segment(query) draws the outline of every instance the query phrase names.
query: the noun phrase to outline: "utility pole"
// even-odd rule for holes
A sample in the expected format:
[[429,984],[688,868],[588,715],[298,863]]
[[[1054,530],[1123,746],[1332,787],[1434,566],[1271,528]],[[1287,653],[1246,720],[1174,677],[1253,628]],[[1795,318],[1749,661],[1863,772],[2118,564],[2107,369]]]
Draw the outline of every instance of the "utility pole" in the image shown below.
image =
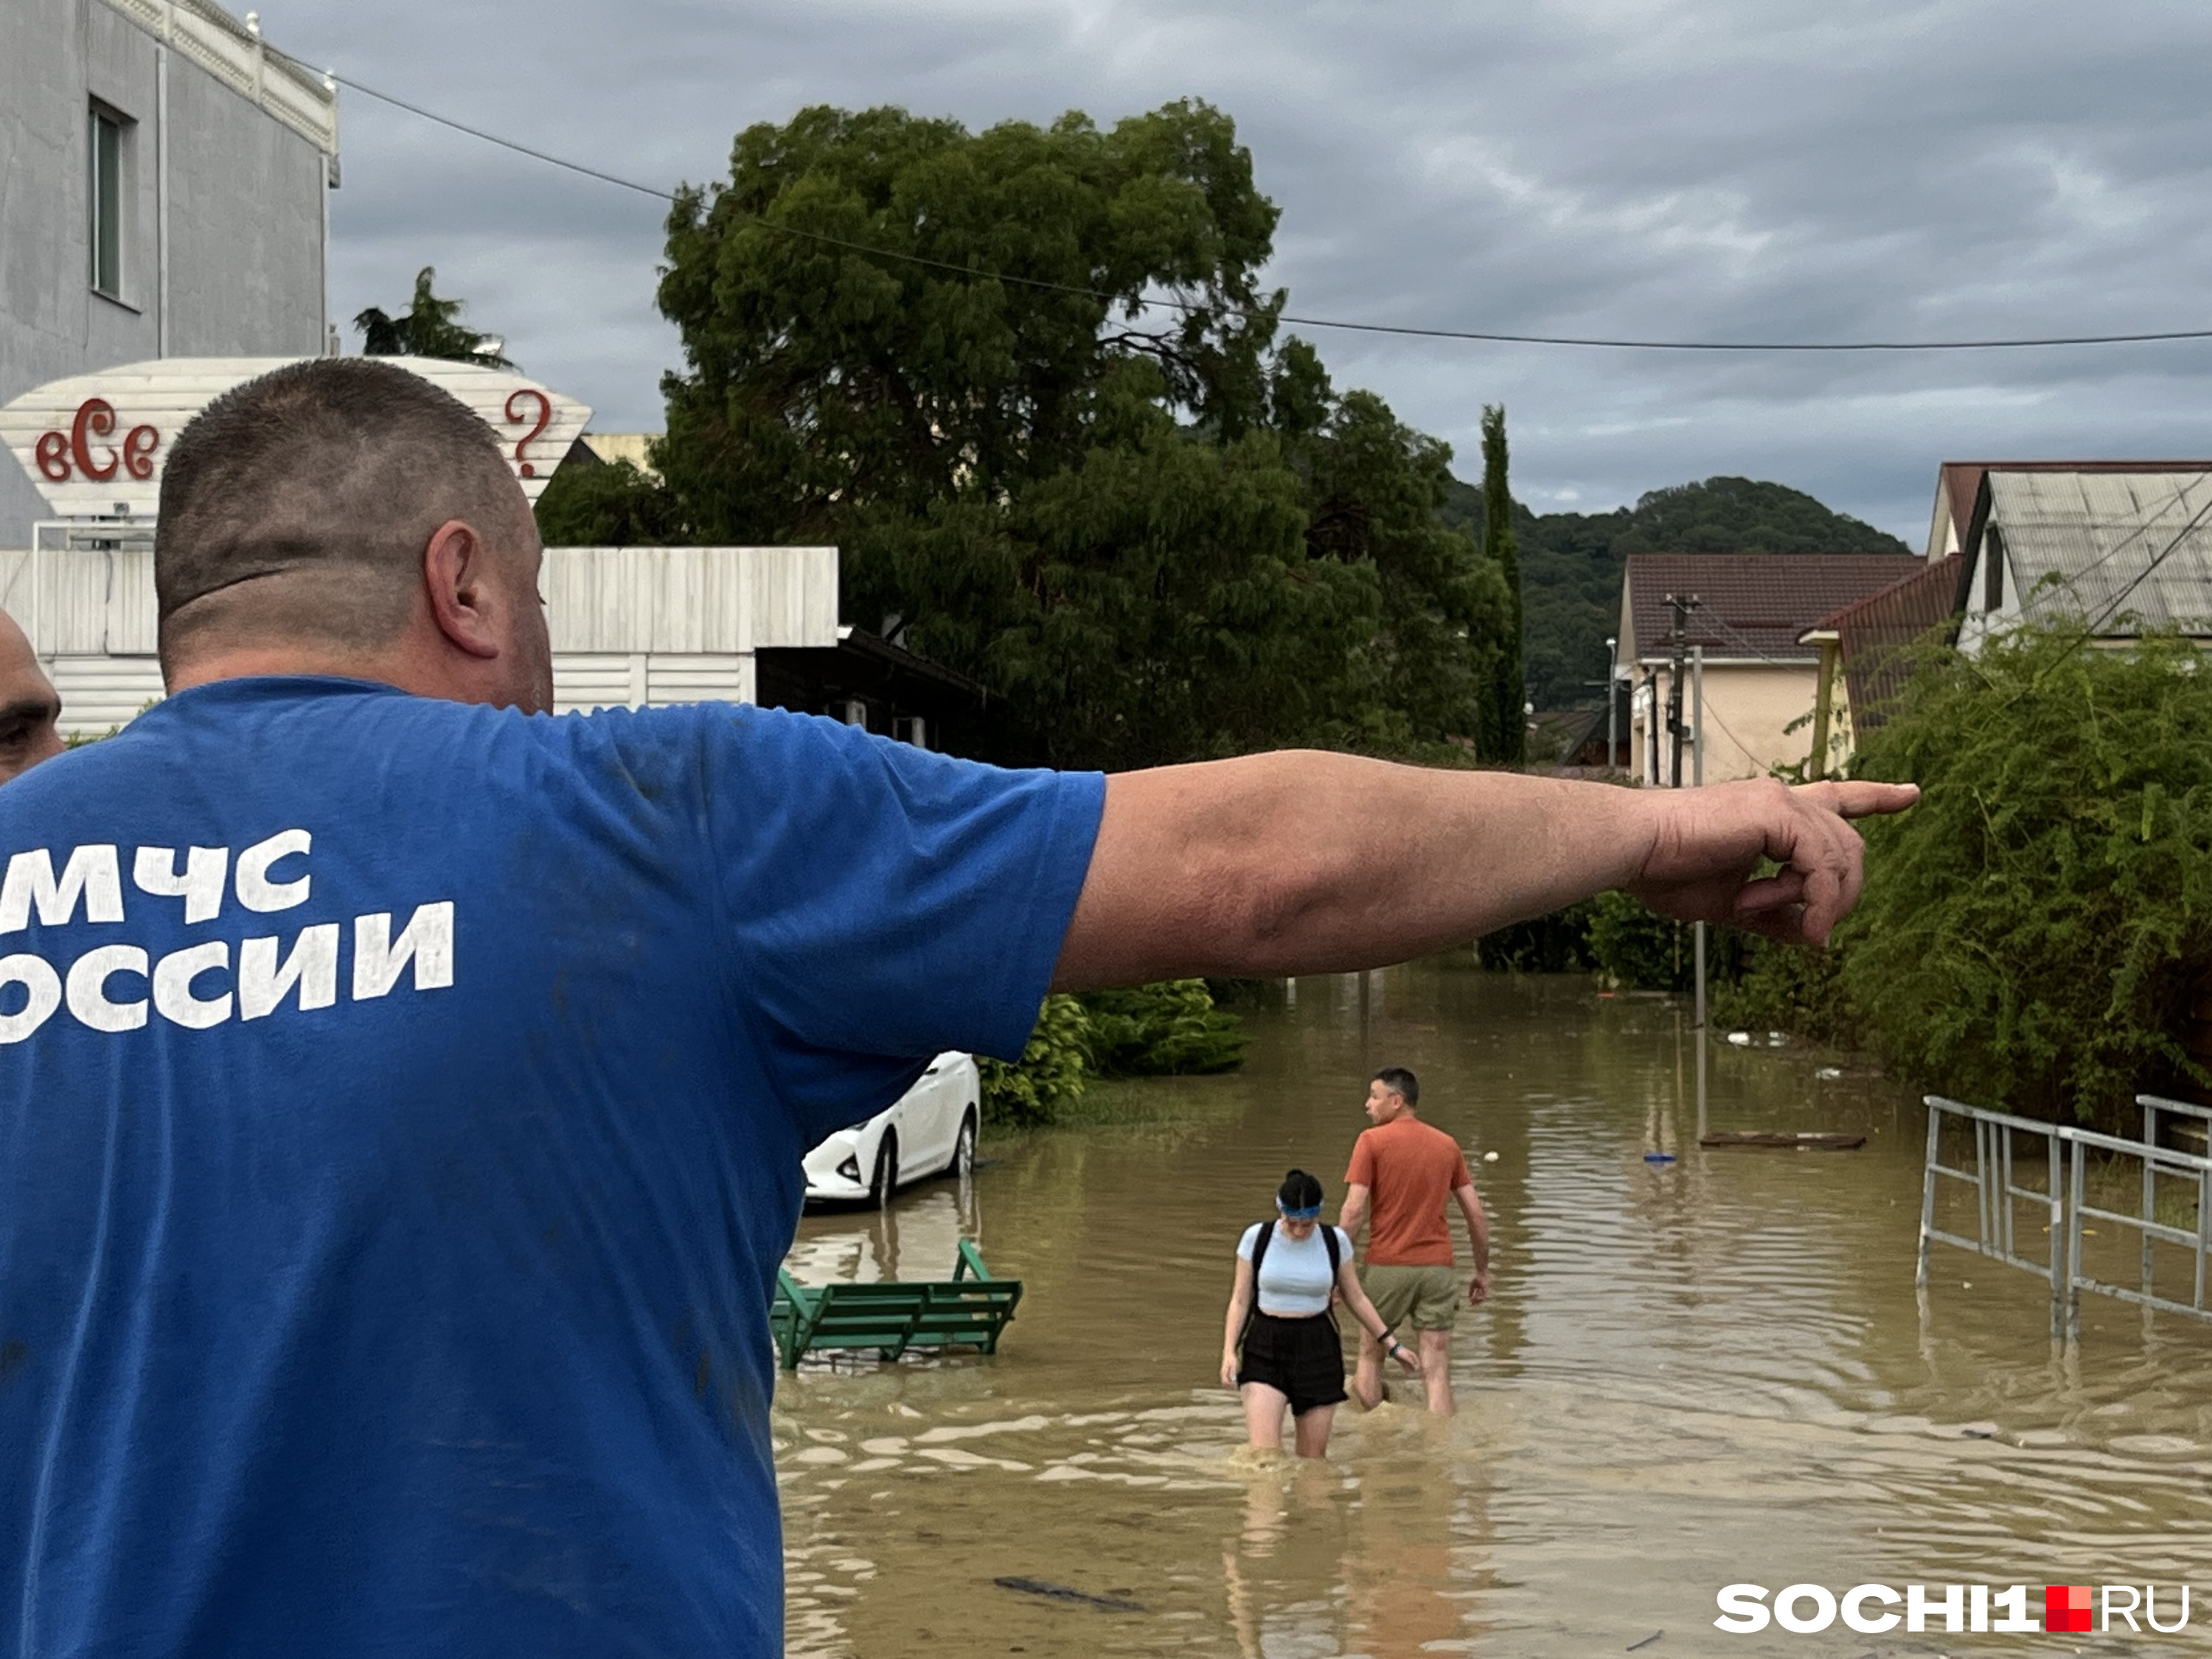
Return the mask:
[[1608,772],[1619,767],[1617,719],[1618,712],[1616,659],[1618,638],[1609,635],[1606,641],[1607,660],[1604,686],[1607,704],[1607,748],[1605,764]]
[[1671,764],[1668,781],[1670,787],[1681,786],[1686,724],[1684,719],[1684,685],[1686,659],[1685,633],[1688,611],[1698,605],[1697,595],[1683,596],[1669,593],[1665,598],[1671,612],[1671,661],[1667,723],[1671,739]]
[[[1707,1009],[1707,924],[1702,920],[1694,924],[1695,1023],[1697,1067],[1697,1133],[1701,1143],[1707,1131],[1707,1048],[1709,1035]],[[1705,748],[1703,727],[1703,646],[1692,647],[1692,685],[1694,729],[1693,783],[1701,787],[1705,781]]]
[[[1701,644],[1692,647],[1692,667],[1694,719],[1692,782],[1700,787],[1704,784],[1703,684],[1703,648]],[[1701,1044],[1707,1023],[1706,1006],[1707,926],[1702,920],[1694,924],[1695,1023]]]

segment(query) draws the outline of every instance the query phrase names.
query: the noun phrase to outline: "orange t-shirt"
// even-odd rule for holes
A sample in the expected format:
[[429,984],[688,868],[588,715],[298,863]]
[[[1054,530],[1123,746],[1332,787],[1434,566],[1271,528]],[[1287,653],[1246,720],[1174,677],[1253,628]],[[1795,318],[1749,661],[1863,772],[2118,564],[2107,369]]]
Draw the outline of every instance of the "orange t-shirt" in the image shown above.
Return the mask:
[[1367,1261],[1376,1266],[1450,1266],[1455,1260],[1445,1208],[1452,1192],[1472,1182],[1468,1166],[1456,1142],[1446,1133],[1409,1115],[1371,1127],[1358,1136],[1346,1179],[1347,1183],[1367,1186],[1370,1197]]

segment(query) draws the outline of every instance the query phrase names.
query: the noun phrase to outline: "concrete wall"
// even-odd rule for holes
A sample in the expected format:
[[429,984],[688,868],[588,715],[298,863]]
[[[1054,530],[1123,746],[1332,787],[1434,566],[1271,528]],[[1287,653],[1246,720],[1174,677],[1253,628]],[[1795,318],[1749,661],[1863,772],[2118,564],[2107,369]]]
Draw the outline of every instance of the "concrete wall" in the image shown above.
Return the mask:
[[[1776,765],[1795,765],[1806,759],[1811,748],[1811,720],[1817,692],[1817,664],[1729,664],[1707,662],[1703,676],[1705,721],[1705,779],[1707,783],[1765,775]],[[1664,727],[1670,677],[1665,666],[1638,666],[1632,724],[1631,772],[1645,782],[1671,783],[1671,740]],[[1695,698],[1686,673],[1685,720],[1691,720]],[[1683,765],[1685,783],[1692,776],[1692,750],[1686,741]],[[1651,766],[1650,735],[1656,726],[1658,740],[1657,772]]]
[[[317,145],[100,0],[6,0],[0,47],[0,404],[48,380],[161,355],[287,356],[320,353],[326,343],[323,153]],[[88,266],[88,109],[94,99],[127,118],[124,161],[123,295],[118,301],[92,291]],[[45,507],[13,459],[0,458],[0,546],[26,546]],[[161,173],[162,83],[167,80],[167,305],[162,306]]]

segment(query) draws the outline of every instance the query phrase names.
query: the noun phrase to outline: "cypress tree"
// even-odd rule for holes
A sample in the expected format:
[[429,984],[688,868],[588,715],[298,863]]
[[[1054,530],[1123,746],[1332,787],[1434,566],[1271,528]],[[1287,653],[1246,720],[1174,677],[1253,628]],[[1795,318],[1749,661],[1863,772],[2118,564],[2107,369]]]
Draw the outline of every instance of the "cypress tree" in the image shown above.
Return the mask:
[[1481,417],[1481,447],[1484,463],[1482,551],[1504,579],[1510,611],[1491,689],[1486,760],[1518,766],[1526,759],[1525,691],[1522,646],[1522,599],[1508,480],[1508,449],[1503,405],[1486,405]]

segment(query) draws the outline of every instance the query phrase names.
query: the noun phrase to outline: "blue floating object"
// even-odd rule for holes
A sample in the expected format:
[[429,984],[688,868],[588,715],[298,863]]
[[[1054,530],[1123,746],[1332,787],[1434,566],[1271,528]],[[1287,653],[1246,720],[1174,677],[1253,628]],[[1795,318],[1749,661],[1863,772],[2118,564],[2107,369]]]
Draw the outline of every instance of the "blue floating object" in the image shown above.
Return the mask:
[[1644,1154],[1644,1161],[1648,1164],[1670,1164],[1677,1161],[1674,1155],[1659,1152],[1651,1152]]

